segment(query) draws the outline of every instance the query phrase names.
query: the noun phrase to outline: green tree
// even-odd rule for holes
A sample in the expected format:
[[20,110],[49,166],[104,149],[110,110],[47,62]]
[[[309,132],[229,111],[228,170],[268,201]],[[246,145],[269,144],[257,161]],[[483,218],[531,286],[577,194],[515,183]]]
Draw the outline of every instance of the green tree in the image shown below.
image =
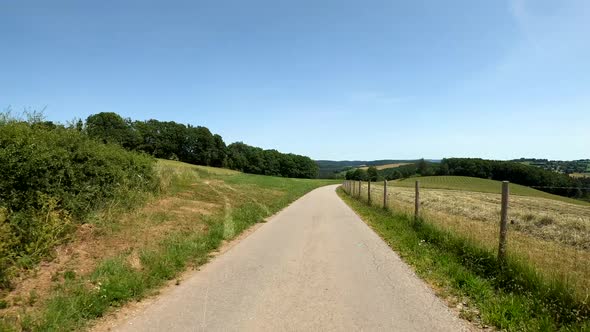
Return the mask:
[[228,154],[227,147],[221,136],[216,133],[213,137],[213,150],[211,156],[211,166],[216,167],[225,167],[227,162],[227,156]]
[[426,175],[428,166],[425,160],[422,158],[418,163],[418,173],[421,175]]
[[367,173],[365,170],[358,168],[354,170],[353,169],[351,176],[352,180],[360,180],[364,181],[368,179]]
[[378,172],[377,168],[374,166],[370,166],[367,170],[367,176],[368,180],[373,182],[378,180],[379,175]]
[[98,140],[104,143],[115,143],[127,148],[134,148],[134,137],[133,132],[128,121],[127,121],[117,114],[112,112],[101,112],[101,113],[90,115],[86,120],[86,131],[89,136]]

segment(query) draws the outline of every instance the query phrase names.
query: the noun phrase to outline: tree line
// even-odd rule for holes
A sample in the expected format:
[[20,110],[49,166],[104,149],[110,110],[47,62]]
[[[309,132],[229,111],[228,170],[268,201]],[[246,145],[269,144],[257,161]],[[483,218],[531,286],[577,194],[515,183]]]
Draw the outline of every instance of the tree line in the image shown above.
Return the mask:
[[345,174],[345,178],[348,180],[360,180],[367,181],[371,178],[371,181],[384,180],[393,180],[406,178],[414,176],[426,176],[437,175],[439,167],[438,163],[429,162],[422,159],[418,161],[418,162],[397,167],[379,170],[374,166],[370,166],[367,170],[358,168],[349,170]]
[[210,132],[207,127],[187,125],[170,121],[161,121],[152,119],[145,121],[126,119],[115,113],[109,112],[104,112],[89,116],[84,124],[78,124],[89,136],[105,143],[115,143],[129,150],[144,152],[158,158],[177,160],[193,164],[217,167],[223,167],[254,174],[300,178],[316,178],[318,174],[318,167],[315,162],[308,157],[294,154],[287,154],[274,150],[266,150],[239,142],[226,145],[221,136]]
[[476,158],[444,158],[440,164],[438,174],[443,175],[452,175],[469,176],[502,181],[506,180],[518,184],[535,187],[540,190],[551,193],[564,196],[581,198],[590,196],[590,191],[583,189],[590,187],[590,179],[578,178],[580,179],[573,178],[567,175],[524,164],[517,162],[507,161],[487,160]]
[[345,179],[350,180],[376,181],[384,179],[391,180],[400,179],[417,176],[450,175],[475,177],[501,181],[506,181],[535,188],[550,193],[568,197],[590,199],[590,178],[574,178],[564,174],[512,161],[487,160],[478,158],[447,158],[438,163],[428,162],[423,159],[413,164],[388,169],[378,170],[374,167],[370,167],[366,170],[362,169],[353,169],[346,172]]

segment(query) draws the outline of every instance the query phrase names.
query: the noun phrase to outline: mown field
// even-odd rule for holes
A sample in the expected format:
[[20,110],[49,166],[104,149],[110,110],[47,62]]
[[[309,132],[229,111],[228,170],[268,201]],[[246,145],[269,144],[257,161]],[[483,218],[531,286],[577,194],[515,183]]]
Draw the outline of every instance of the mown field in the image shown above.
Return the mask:
[[[521,259],[510,253],[505,261],[496,259],[497,252],[482,244],[481,238],[471,237],[470,227],[477,228],[476,222],[469,224],[469,220],[461,219],[434,219],[442,215],[428,215],[416,220],[412,214],[400,210],[399,205],[386,209],[381,208],[378,204],[367,204],[366,199],[360,199],[346,194],[344,190],[338,189],[339,194],[345,202],[395,250],[405,262],[412,266],[417,275],[429,283],[435,293],[446,301],[451,308],[458,311],[461,317],[470,321],[484,330],[519,331],[590,331],[590,307],[587,301],[588,297],[578,293],[580,289],[564,280],[546,279],[530,261]],[[515,231],[510,231],[509,236],[510,243],[515,242]],[[528,249],[509,246],[511,251]],[[588,261],[581,258],[579,263],[583,264]],[[456,228],[448,227],[447,221]]]
[[[501,194],[501,185],[499,181],[471,177],[459,176],[425,176],[427,177],[409,178],[393,182],[392,185],[402,187],[415,187],[415,180],[419,180],[421,187],[432,189],[444,189]],[[573,204],[590,206],[589,202],[569,198],[548,193],[529,187],[511,183],[510,188],[511,194],[521,196],[526,196],[550,199]]]
[[260,222],[311,190],[335,182],[327,180],[294,179],[251,175],[223,169],[190,165],[178,162],[159,160],[155,169],[159,180],[159,191],[141,197],[143,202],[130,209],[115,201],[92,213],[55,252],[35,267],[22,271],[11,279],[12,287],[0,293],[0,331],[66,331],[86,329],[91,321],[128,302],[146,297],[170,280],[180,283],[179,274],[189,268],[195,268],[208,260],[210,254],[224,242],[233,239],[251,225]]
[[590,177],[590,172],[586,172],[584,173],[571,173],[570,176],[576,178],[585,178]]
[[[391,163],[393,164],[388,164],[375,166],[377,170],[380,170],[392,168],[396,168],[398,167],[413,164],[411,163]],[[366,170],[370,167],[367,166],[365,167],[361,167],[360,169]]]
[[[590,229],[590,204],[584,202],[552,195],[529,188],[511,184],[511,190],[509,213],[508,251],[510,256],[533,266],[539,275],[548,280],[559,280],[575,291],[579,298],[584,299],[590,295]],[[414,186],[416,179],[421,181],[421,215],[434,225],[477,243],[491,252],[497,252],[500,219],[501,183],[496,181],[464,177],[442,176],[440,177],[424,177],[391,182],[388,186],[388,205],[395,211],[412,214],[414,206]],[[372,187],[372,199],[375,205],[383,205],[383,185],[375,182]],[[363,183],[362,198],[367,199],[367,184]]]

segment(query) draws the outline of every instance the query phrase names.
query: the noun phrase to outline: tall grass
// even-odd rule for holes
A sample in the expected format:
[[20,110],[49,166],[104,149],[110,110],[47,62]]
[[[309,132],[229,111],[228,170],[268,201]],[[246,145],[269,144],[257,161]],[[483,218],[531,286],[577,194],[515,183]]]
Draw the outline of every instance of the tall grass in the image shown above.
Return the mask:
[[362,218],[408,262],[413,265],[418,273],[442,290],[440,293],[457,297],[467,296],[469,302],[478,309],[463,310],[462,315],[466,318],[480,321],[485,324],[508,330],[590,330],[590,306],[586,300],[577,297],[575,291],[559,280],[546,280],[528,264],[509,256],[505,264],[501,264],[497,259],[494,252],[467,238],[439,227],[428,219],[420,219],[416,222],[413,217],[407,213],[388,210],[351,198],[340,188],[339,194]]

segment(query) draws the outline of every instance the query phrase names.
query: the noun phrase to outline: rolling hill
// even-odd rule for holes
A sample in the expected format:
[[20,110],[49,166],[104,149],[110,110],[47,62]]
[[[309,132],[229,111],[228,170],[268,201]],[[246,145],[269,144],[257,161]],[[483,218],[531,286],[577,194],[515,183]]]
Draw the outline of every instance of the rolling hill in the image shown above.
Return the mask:
[[[411,187],[415,186],[415,181],[419,179],[421,187],[435,189],[441,189],[458,190],[491,193],[501,193],[501,182],[493,180],[461,176],[428,176],[426,177],[417,177],[394,181],[394,186]],[[510,188],[511,194],[522,196],[526,196],[546,198],[574,204],[590,206],[590,203],[583,201],[561,196],[551,194],[529,187],[511,183]]]
[[316,160],[316,163],[319,167],[319,178],[334,178],[337,174],[349,169],[354,168],[368,167],[371,166],[382,167],[379,169],[384,169],[391,168],[386,165],[396,165],[400,166],[417,162],[419,160],[390,160],[386,159],[384,160],[362,161],[361,160],[351,161],[343,161],[321,160]]

